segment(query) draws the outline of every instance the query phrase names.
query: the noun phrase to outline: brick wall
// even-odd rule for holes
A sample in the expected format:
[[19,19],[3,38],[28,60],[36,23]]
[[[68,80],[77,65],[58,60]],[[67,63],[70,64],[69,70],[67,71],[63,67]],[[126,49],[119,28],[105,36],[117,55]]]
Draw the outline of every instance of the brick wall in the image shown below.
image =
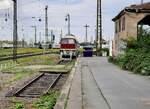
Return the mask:
[[[144,18],[145,16],[150,15],[150,12],[149,14],[143,13],[130,13],[126,12],[125,14],[120,17],[120,18],[115,21],[115,29],[116,29],[117,29],[117,33],[116,30],[115,30],[114,47],[115,49],[114,48],[114,53],[113,53],[116,57],[120,52],[121,54],[121,50],[120,48],[122,44],[123,44],[122,39],[129,39],[127,38],[132,37],[137,38],[137,28],[138,22]],[[125,16],[125,22],[124,26],[125,24],[125,28],[126,29],[122,30],[123,23],[122,25],[123,22],[123,19]],[[121,20],[121,29],[119,32],[119,23]],[[117,27],[116,26],[117,23]]]

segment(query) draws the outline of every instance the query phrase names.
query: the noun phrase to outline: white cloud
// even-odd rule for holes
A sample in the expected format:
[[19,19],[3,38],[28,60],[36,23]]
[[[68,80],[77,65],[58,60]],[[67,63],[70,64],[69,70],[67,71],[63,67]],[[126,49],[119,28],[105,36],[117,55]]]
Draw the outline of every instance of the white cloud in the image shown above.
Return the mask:
[[8,0],[0,0],[0,9],[6,9],[11,7],[12,1]]
[[[72,14],[71,15],[71,27],[72,25],[71,31],[78,36],[79,36],[80,41],[82,39],[83,41],[85,34],[85,29],[83,26],[86,24],[90,25],[90,27],[88,31],[89,37],[94,36],[95,34],[94,29],[95,31],[96,19],[96,1],[98,0],[67,0],[71,2],[67,4],[65,4],[65,0],[39,0],[32,2],[31,1],[33,0],[18,0],[18,4],[19,8],[18,7],[19,24],[20,30],[22,27],[22,25],[24,25],[25,31],[29,33],[33,34],[33,32],[30,27],[32,25],[37,25],[38,27],[38,32],[41,31],[44,33],[44,21],[45,17],[44,16],[45,14],[44,9],[47,2],[49,6],[48,15],[49,13],[49,28],[52,28],[56,30],[55,34],[60,35],[59,30],[61,27],[66,34],[67,28],[66,29],[65,15],[68,13]],[[126,6],[136,3],[140,3],[140,0],[102,0],[103,24],[103,35],[106,36],[113,36],[114,30],[113,22],[111,20],[114,16]],[[42,22],[41,23],[37,22],[37,18],[35,22],[31,17],[33,17],[34,16],[38,18],[40,17],[42,18]],[[6,7],[6,6],[0,4],[0,8],[2,7]],[[150,0],[145,0],[145,2],[149,1]],[[4,1],[5,0],[0,0],[0,1]]]
[[[93,0],[83,0],[79,3],[71,4],[72,5],[62,4],[49,4],[49,27],[52,28],[57,28],[60,29],[61,27],[66,34],[67,27],[66,29],[65,15],[68,13],[72,14],[71,15],[71,19],[72,25],[71,23],[72,30],[71,28],[72,33],[76,34],[81,37],[82,40],[84,36],[85,36],[85,31],[84,27],[83,27],[86,23],[90,25],[89,34],[89,36],[91,36],[95,35],[93,26],[96,25],[96,21],[94,16],[96,15],[96,10],[95,5],[96,7],[96,2],[93,2]],[[37,2],[35,3],[31,3],[27,5],[21,6],[20,9],[21,7],[20,11],[23,11],[18,15],[21,16],[22,16],[21,14],[24,16],[22,17],[27,16],[31,18],[33,16],[42,16],[43,19],[45,19],[44,16],[45,12],[44,11],[45,4],[40,4]],[[27,25],[31,25],[31,23],[34,23],[30,21],[30,24],[29,24],[27,19],[25,24]],[[44,27],[44,22],[42,24]],[[29,20],[31,20],[30,18]]]

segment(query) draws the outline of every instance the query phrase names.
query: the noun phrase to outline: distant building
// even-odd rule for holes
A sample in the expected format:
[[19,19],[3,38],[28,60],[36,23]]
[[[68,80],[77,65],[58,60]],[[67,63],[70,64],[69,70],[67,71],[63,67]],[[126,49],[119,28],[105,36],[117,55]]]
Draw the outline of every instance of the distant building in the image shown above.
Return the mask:
[[13,47],[13,43],[12,42],[7,40],[3,41],[0,40],[0,48],[12,48]]
[[150,2],[149,2],[147,3],[146,3],[138,5],[132,5],[128,7],[126,7],[116,16],[112,19],[114,21],[115,25],[115,36],[113,44],[114,45],[113,48],[113,53],[114,51],[113,55],[117,56],[119,54],[124,52],[124,47],[125,49],[126,45],[122,40],[124,39],[128,39],[130,37],[138,38],[138,36],[140,33],[139,28],[142,27],[144,26],[142,25],[149,25],[150,27]]
[[[7,41],[9,40],[1,41],[0,39],[0,48],[13,48],[13,41]],[[17,46],[18,48],[27,47],[27,45],[26,41],[18,41]]]

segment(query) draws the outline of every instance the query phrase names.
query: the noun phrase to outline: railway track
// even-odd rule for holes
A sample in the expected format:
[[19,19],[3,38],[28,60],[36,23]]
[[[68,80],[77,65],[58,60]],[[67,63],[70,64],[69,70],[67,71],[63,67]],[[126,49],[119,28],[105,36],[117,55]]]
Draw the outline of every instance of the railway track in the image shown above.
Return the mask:
[[64,65],[68,64],[72,62],[72,60],[61,60],[57,63],[60,65]]
[[[41,71],[41,75],[40,73],[39,75],[35,77],[20,88],[16,88],[18,89],[14,88],[14,89],[7,92],[5,96],[8,97],[14,97],[12,96],[19,97],[35,98],[42,96],[41,95],[45,94],[50,90],[54,88],[55,88],[55,84],[57,88],[57,83],[59,84],[58,80],[60,79],[61,80],[63,78],[64,74],[63,70],[62,72],[49,73],[51,72],[47,71]],[[60,60],[58,63],[58,64],[67,65],[73,61],[71,60]],[[66,74],[66,71],[65,72]]]
[[[25,54],[17,55],[17,58],[21,58],[28,57],[41,55],[46,54],[51,54],[56,52],[46,52],[44,53],[33,53]],[[5,57],[0,57],[0,61],[10,60],[13,59],[13,56],[9,56]]]
[[[56,74],[43,73],[39,75],[30,81],[21,88],[14,92],[11,96],[21,97],[36,98],[41,96],[42,95],[47,93],[50,89],[54,88],[54,87],[61,76],[61,73],[57,74]],[[6,95],[6,97],[10,97],[8,96]]]

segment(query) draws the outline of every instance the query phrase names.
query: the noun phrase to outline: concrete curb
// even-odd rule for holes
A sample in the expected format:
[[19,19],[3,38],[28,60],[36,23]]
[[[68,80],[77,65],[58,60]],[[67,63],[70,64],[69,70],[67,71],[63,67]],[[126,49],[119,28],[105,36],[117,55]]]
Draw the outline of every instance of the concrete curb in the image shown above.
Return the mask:
[[69,77],[66,82],[61,92],[60,96],[57,101],[55,107],[54,105],[54,109],[64,109],[66,105],[70,90],[72,85],[72,80],[73,82],[74,75],[76,71],[78,60],[78,58],[75,64],[75,67],[71,69],[73,70],[71,71]]

